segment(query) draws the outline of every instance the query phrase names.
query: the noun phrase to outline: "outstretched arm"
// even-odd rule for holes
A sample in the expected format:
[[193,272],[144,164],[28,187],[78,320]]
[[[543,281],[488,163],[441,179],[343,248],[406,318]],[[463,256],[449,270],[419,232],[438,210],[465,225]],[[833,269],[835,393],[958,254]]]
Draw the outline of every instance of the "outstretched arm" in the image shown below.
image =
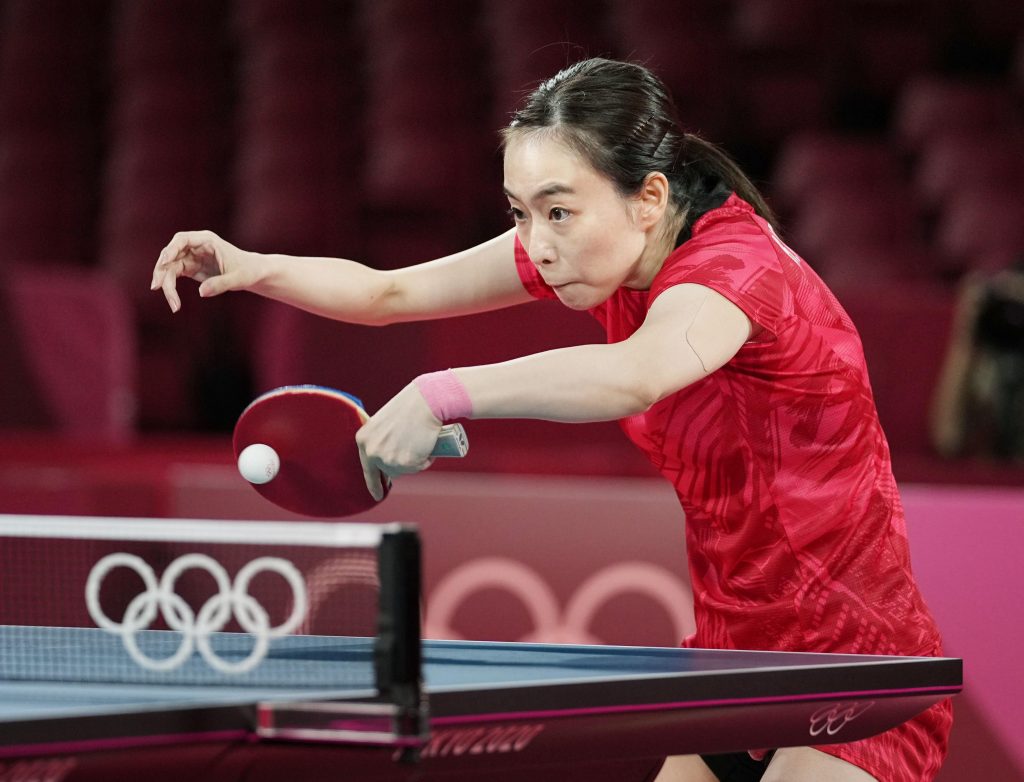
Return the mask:
[[241,250],[210,231],[178,233],[162,251],[156,263],[150,287],[162,290],[172,311],[179,311],[182,303],[176,287],[178,278],[186,277],[198,280],[200,297],[209,297],[236,290],[248,291],[283,302],[318,315],[347,322],[373,325],[467,314],[513,305],[530,300],[515,271],[513,250],[514,230],[467,250],[446,257],[395,270],[376,270],[354,261],[342,259],[259,254]]

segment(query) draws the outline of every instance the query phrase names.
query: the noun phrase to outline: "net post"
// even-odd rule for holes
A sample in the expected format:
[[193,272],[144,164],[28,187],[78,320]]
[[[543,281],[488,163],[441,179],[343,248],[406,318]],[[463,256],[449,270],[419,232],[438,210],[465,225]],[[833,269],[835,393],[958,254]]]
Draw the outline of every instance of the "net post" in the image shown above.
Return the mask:
[[379,552],[380,600],[377,635],[374,648],[374,670],[379,695],[397,706],[395,733],[404,736],[426,736],[428,724],[422,690],[422,666],[420,604],[421,594],[421,544],[417,529],[410,525],[400,525],[383,533]]

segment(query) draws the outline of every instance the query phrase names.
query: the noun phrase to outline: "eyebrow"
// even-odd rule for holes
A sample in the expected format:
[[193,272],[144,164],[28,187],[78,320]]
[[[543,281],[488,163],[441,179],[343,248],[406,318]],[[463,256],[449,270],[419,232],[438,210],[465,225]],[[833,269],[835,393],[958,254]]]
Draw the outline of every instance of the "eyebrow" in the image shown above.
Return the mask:
[[[556,182],[542,188],[535,193],[532,200],[537,201],[543,198],[561,194],[575,194],[576,191],[568,185]],[[510,191],[507,187],[502,187],[505,195],[516,200],[521,200]]]

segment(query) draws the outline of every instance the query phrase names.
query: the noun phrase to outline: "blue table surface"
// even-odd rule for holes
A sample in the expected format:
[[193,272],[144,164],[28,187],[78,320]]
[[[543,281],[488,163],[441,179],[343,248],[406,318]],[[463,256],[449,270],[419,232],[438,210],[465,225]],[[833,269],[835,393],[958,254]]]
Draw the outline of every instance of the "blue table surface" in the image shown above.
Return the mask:
[[[316,681],[332,682],[335,670],[355,666],[369,668],[372,640],[316,636],[287,636],[274,641],[266,658],[253,673],[235,677],[217,674],[216,684],[161,683],[159,674],[146,673],[153,681],[124,682],[117,679],[127,657],[120,638],[95,628],[5,628],[0,629],[0,650],[8,650],[18,643],[40,650],[38,665],[64,671],[61,675],[20,671],[14,679],[0,659],[0,721],[19,721],[46,717],[94,715],[194,705],[249,704],[259,701],[373,696],[366,682],[323,686]],[[699,650],[668,648],[556,645],[444,641],[424,641],[423,654],[425,686],[428,692],[502,687],[526,687],[557,683],[708,675],[712,673],[863,663],[865,658],[849,655]],[[270,686],[259,682],[277,670],[302,673],[305,683]],[[108,664],[113,666],[108,681],[75,679],[76,668],[88,668],[94,678]],[[252,642],[242,635],[223,634],[228,641],[240,641],[243,655]],[[188,665],[202,667],[206,665],[196,654]]]

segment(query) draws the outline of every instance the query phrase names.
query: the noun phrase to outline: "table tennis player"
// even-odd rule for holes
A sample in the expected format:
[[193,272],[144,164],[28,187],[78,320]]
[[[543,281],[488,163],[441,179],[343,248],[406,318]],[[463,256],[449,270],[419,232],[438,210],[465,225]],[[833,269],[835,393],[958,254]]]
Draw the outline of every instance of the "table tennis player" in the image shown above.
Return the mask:
[[[157,259],[152,282],[176,312],[182,306],[175,285],[180,276],[198,280],[201,297],[243,289],[334,319],[366,325],[470,314],[550,297],[596,318],[607,331],[607,344],[573,346],[497,364],[457,368],[417,377],[373,415],[357,435],[369,489],[378,496],[382,478],[424,469],[442,423],[473,418],[533,418],[569,422],[619,420],[626,434],[674,485],[684,512],[697,632],[683,643],[697,647],[921,655],[940,654],[940,636],[912,575],[904,517],[855,326],[813,269],[779,239],[771,211],[749,178],[719,148],[683,130],[664,86],[647,68],[623,62],[592,58],[569,66],[532,92],[503,131],[504,185],[515,228],[493,240],[454,255],[397,270],[379,271],[349,260],[253,255],[206,231],[177,233]],[[887,733],[853,743],[801,748],[758,748],[732,756],[668,758],[657,782],[731,780],[920,782],[933,779],[945,755],[953,711],[946,701]]]

